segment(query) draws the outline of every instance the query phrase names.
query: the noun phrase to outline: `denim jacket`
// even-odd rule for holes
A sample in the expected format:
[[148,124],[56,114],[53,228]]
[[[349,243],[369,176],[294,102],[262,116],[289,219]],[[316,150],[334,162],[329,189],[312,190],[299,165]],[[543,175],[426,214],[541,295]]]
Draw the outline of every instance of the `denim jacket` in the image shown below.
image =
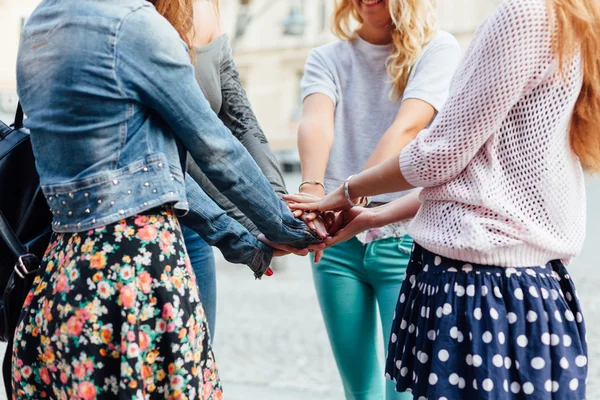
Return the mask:
[[[96,228],[160,205],[171,204],[184,214],[189,208],[184,177],[179,159],[176,137],[182,142],[198,165],[215,186],[245,214],[270,240],[299,247],[319,241],[305,224],[295,219],[275,193],[252,158],[211,110],[196,81],[186,46],[172,26],[146,0],[44,0],[31,15],[22,32],[17,65],[17,89],[25,112],[43,192],[54,215],[53,229],[58,232],[75,232]],[[223,218],[214,204],[199,188],[192,211],[205,213],[198,220],[207,223]],[[255,257],[257,249],[266,250],[239,225],[229,224],[234,236],[243,237],[253,244],[254,253],[245,253],[246,259]],[[231,259],[244,258],[240,240],[229,240],[225,249]],[[218,233],[191,225],[210,243],[218,242]]]

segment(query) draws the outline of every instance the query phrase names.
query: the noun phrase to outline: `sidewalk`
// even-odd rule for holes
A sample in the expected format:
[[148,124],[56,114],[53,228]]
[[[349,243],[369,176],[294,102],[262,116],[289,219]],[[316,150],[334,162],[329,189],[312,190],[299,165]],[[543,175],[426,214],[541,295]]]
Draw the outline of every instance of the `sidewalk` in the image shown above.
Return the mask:
[[225,388],[224,400],[248,400],[252,399],[269,400],[343,400],[344,396],[340,393],[336,394],[332,393],[312,393],[305,391],[297,391],[286,389],[282,389],[263,387],[258,387],[250,385],[230,384]]
[[274,268],[274,276],[255,281],[248,267],[227,264],[216,251],[218,276],[218,312],[214,346],[225,393],[224,400],[297,400],[343,400],[340,380],[330,348],[314,290],[308,258],[289,256],[278,261]]

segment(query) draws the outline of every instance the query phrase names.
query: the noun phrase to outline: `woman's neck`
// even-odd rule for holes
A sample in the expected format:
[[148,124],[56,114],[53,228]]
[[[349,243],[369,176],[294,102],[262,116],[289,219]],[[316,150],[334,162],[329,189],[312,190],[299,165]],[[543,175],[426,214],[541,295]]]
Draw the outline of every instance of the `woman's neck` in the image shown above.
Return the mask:
[[360,37],[367,42],[376,45],[384,45],[392,43],[392,28],[377,29],[371,28],[367,26],[362,26],[357,32]]

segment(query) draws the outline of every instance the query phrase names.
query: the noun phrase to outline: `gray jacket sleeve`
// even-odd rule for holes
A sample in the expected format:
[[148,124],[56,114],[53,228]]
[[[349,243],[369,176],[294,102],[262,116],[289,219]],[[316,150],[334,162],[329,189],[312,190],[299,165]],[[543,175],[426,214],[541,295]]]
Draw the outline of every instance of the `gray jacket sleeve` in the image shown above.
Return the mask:
[[[222,104],[219,117],[225,125],[249,152],[277,194],[282,195],[287,193],[284,180],[277,161],[270,148],[267,140],[253,112],[246,94],[243,88],[239,74],[233,60],[231,49],[228,44],[222,48],[222,57],[220,65],[221,90],[222,94]],[[252,222],[212,184],[193,161],[188,156],[188,172],[212,199],[231,217],[238,221],[256,236],[260,232]]]

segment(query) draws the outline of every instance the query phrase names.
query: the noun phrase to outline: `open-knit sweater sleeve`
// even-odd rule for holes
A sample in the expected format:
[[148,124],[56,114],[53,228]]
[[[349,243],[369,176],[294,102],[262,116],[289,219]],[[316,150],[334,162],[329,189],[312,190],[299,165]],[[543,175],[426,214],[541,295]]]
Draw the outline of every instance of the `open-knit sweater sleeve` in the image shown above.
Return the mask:
[[409,232],[415,241],[428,250],[449,258],[473,263],[510,267],[543,265],[554,259],[568,260],[580,252],[585,235],[586,220],[585,186],[582,168],[569,143],[571,117],[582,87],[583,75],[581,54],[575,47],[573,55],[560,67],[553,49],[554,32],[550,23],[550,10],[546,0],[505,0],[481,26],[451,84],[449,98],[433,123],[401,152],[400,169],[408,182],[423,189],[420,195],[422,206],[409,227]]
[[408,182],[417,187],[437,186],[457,177],[478,153],[484,152],[485,143],[498,131],[515,105],[541,81],[553,63],[552,45],[546,9],[543,1],[527,1],[514,0],[503,2],[478,32],[451,84],[449,98],[430,128],[422,132],[401,154],[400,160],[401,170]]

